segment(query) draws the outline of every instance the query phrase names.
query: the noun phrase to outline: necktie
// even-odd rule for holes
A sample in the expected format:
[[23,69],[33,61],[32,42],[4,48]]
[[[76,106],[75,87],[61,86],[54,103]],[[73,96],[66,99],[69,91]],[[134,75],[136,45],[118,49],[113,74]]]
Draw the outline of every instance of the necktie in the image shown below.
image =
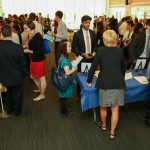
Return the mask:
[[88,31],[86,31],[86,41],[87,49],[87,53],[90,53],[90,44]]
[[146,56],[149,57],[150,49],[150,33],[148,36],[147,45],[146,52]]

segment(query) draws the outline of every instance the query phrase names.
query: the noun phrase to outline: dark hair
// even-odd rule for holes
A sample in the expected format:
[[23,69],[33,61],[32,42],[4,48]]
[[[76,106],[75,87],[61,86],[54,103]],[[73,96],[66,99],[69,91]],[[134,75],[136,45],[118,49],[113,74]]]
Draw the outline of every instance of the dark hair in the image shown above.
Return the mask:
[[134,25],[133,21],[126,21],[127,24],[131,25],[132,28]]
[[134,34],[139,33],[139,29],[142,29],[143,28],[143,24],[139,23],[137,23],[134,28]]
[[138,23],[138,18],[135,18],[134,21],[134,23]]
[[91,21],[92,19],[90,16],[86,15],[85,15],[81,18],[81,22],[83,22],[89,20]]
[[0,25],[3,26],[5,24],[4,21],[0,20]]
[[2,15],[1,17],[0,15],[0,21],[4,20],[3,19]]
[[28,27],[28,28],[32,30],[35,29],[35,25],[33,21],[28,21],[25,23]]
[[123,18],[125,19],[123,20],[128,21],[130,17],[130,16],[127,16]]
[[1,29],[2,35],[5,37],[10,37],[12,33],[11,27],[8,25],[3,25]]
[[62,55],[68,58],[67,47],[67,42],[70,40],[67,39],[63,39],[65,40],[61,40],[59,43],[58,50],[58,56],[60,57]]
[[18,16],[15,14],[13,15],[14,19],[18,19]]
[[36,18],[36,14],[34,13],[30,13],[29,16],[29,20],[34,21]]
[[146,25],[150,25],[150,19],[147,19],[146,24]]
[[102,35],[104,31],[104,26],[102,22],[101,21],[97,23],[97,31],[101,33]]
[[54,14],[57,16],[62,19],[63,16],[63,12],[62,11],[58,11]]

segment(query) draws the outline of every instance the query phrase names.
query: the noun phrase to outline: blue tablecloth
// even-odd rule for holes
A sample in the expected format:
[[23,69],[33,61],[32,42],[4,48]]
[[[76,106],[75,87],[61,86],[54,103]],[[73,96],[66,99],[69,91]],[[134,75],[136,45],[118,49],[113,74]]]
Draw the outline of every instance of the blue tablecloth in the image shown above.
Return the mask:
[[[87,76],[83,75],[83,73],[77,73],[75,77],[76,82],[80,85],[82,97],[81,98],[81,103],[82,111],[85,111],[91,108],[98,107],[99,105],[99,96],[98,91],[95,87],[96,79],[98,79],[94,76],[93,78],[92,85],[91,87],[86,86],[86,84]],[[126,84],[125,99],[125,103],[134,102],[138,101],[149,100],[150,98],[150,92],[149,85],[147,84],[143,84],[139,83],[136,79],[132,78],[133,79],[126,80]],[[126,71],[128,72],[132,72],[133,77],[134,76],[138,76],[138,72],[137,72],[134,70],[130,71]],[[142,70],[142,76],[146,74],[146,70]]]

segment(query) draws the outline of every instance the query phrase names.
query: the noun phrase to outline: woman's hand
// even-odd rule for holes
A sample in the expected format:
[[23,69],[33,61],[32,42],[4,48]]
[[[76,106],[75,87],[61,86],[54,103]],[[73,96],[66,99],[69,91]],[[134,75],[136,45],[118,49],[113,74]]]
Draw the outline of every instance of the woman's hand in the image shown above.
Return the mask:
[[28,46],[24,45],[23,44],[23,49],[28,49]]
[[28,49],[24,49],[24,53],[29,53],[29,50]]
[[92,84],[87,82],[86,85],[88,86],[92,86]]
[[33,51],[32,51],[28,49],[24,49],[24,53],[28,53],[33,54]]
[[79,69],[76,67],[75,66],[74,71],[77,71]]

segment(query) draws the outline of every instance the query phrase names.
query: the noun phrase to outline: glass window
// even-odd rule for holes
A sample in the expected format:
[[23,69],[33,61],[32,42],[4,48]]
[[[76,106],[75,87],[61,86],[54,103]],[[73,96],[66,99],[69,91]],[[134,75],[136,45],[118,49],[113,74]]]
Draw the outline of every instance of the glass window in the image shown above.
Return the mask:
[[37,15],[40,11],[41,12],[43,17],[47,17],[48,14],[50,18],[50,19],[54,19],[55,15],[55,12],[58,10],[62,11],[64,14],[63,19],[69,28],[75,29],[75,28],[79,29],[81,22],[81,17],[84,15],[88,15],[92,17],[93,19],[94,15],[98,15],[97,16],[105,14],[105,1],[107,0],[2,0],[2,4],[3,10],[5,13],[5,17],[7,17],[9,13],[10,14],[16,14],[18,15],[27,13],[28,14],[32,12],[35,12]]

